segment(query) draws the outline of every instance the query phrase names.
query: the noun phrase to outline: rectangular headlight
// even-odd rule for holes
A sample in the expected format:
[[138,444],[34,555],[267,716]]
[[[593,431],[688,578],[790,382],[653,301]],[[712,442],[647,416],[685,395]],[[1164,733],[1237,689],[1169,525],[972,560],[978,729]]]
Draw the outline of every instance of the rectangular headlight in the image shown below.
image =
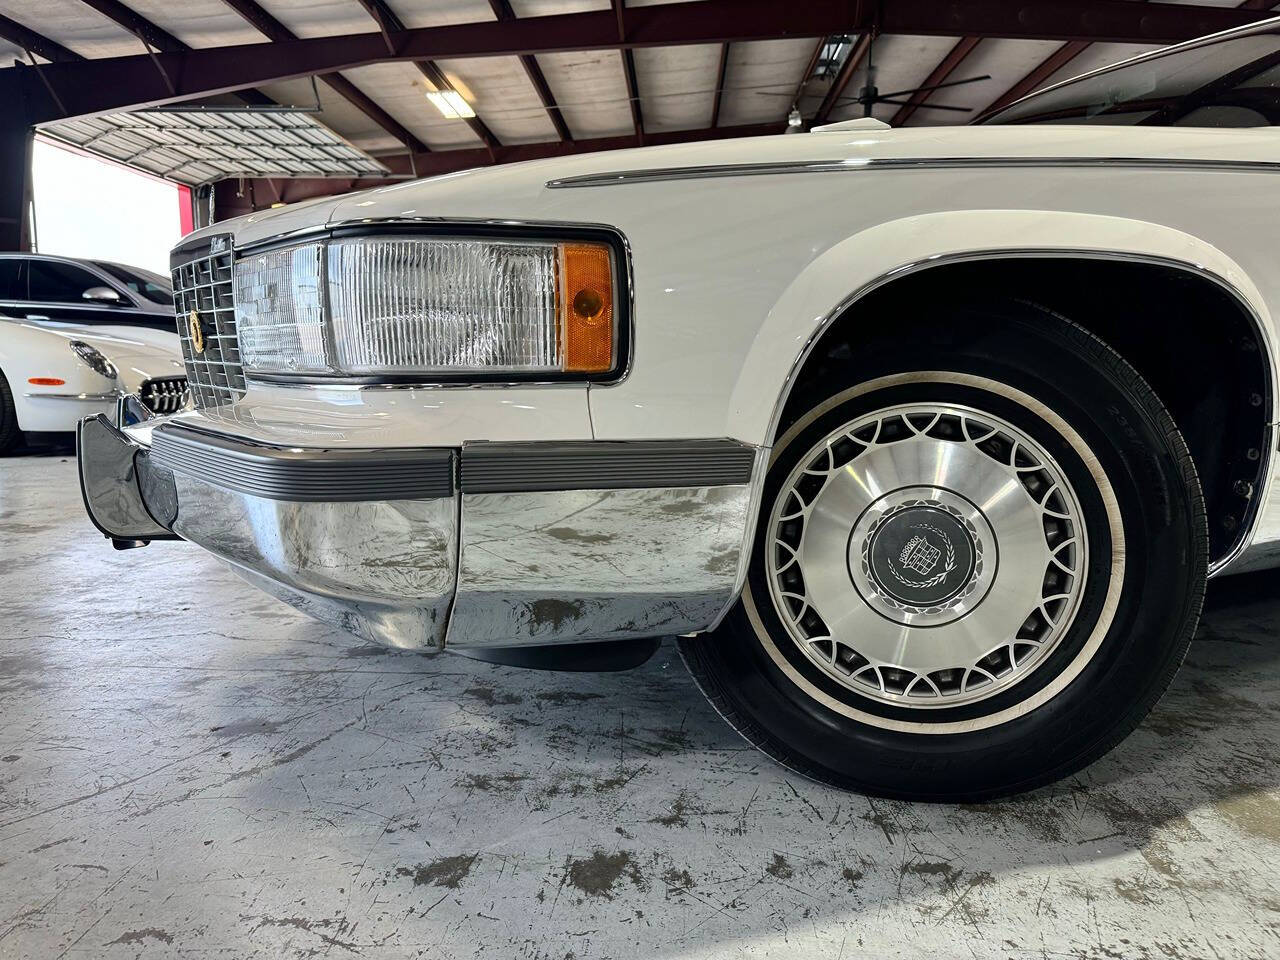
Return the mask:
[[609,244],[398,235],[336,239],[249,256],[236,264],[237,315],[244,365],[249,372],[284,373],[320,372],[358,376],[422,376],[510,375],[531,377],[611,372],[618,364],[619,342],[615,309],[616,264]]
[[315,244],[269,251],[242,259],[234,267],[234,298],[241,363],[248,369],[284,373],[322,373],[332,370],[327,348],[321,297],[322,285],[320,248]]

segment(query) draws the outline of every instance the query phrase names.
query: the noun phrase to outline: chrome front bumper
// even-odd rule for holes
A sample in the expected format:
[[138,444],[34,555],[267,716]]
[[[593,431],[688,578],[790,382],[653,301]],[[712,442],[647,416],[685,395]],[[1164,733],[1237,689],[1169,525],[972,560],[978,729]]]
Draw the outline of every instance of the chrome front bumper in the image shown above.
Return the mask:
[[79,430],[80,471],[86,506],[99,530],[126,545],[177,534],[226,560],[246,579],[299,609],[368,639],[398,647],[490,647],[640,637],[699,631],[714,625],[737,596],[745,571],[745,547],[764,459],[760,451],[731,441],[522,443],[480,443],[454,448],[338,451],[265,447],[171,423],[153,429],[150,447],[98,417],[85,420]]

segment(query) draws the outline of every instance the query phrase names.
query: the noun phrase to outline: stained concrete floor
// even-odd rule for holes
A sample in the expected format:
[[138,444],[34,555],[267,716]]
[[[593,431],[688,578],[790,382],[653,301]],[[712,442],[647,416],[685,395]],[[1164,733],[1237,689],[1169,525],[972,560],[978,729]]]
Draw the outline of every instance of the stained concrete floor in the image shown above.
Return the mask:
[[927,806],[846,795],[788,774],[744,745],[701,700],[669,643],[639,671],[609,675],[557,675],[490,666],[457,656],[384,653],[310,621],[253,590],[191,545],[169,542],[116,554],[83,518],[71,458],[55,453],[0,462],[0,957],[436,957],[569,958],[632,957],[1034,957],[1183,958],[1280,956],[1280,599],[1280,575],[1221,581],[1187,664],[1157,711],[1120,749],[1079,776],[1029,797],[985,806]]

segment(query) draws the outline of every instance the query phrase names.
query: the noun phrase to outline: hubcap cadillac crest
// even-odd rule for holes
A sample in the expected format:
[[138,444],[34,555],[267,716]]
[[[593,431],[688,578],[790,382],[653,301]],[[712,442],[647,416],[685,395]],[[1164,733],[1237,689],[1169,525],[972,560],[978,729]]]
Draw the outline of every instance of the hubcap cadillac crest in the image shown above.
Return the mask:
[[868,577],[878,591],[906,605],[923,608],[944,604],[962,590],[972,577],[981,550],[968,530],[962,515],[952,512],[940,501],[916,500],[904,504],[882,516],[863,541],[861,561]]
[[979,507],[953,490],[927,486],[892,489],[873,501],[852,525],[847,546],[847,575],[859,597],[874,611],[894,623],[905,626],[932,627],[949,623],[969,613],[985,596],[993,581],[1000,549],[995,534]]
[[188,318],[188,327],[193,350],[195,354],[199,354],[203,353],[205,346],[205,341],[201,321],[197,311],[193,309],[190,312]]

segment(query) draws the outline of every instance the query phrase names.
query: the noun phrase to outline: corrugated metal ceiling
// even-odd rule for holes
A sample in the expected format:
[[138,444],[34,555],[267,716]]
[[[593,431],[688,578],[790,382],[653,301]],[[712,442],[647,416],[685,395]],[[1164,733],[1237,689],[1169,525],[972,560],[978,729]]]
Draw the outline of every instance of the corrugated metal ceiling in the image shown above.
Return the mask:
[[[385,63],[344,70],[341,75],[430,151],[483,148],[483,128],[443,116],[427,99],[430,71],[437,68],[464,96],[501,146],[558,140],[554,121],[520,56],[439,61],[422,69],[411,63]],[[794,103],[807,118],[815,115],[839,69],[838,63],[802,78],[822,37],[730,43],[718,113],[719,126],[784,122]],[[633,52],[637,93],[645,134],[705,129],[711,122],[722,51],[720,44],[641,48]],[[528,60],[539,68],[572,139],[635,135],[622,52],[612,50],[540,54]],[[998,98],[1063,45],[1048,41],[983,39],[951,73],[949,80],[991,75],[986,79],[937,92],[905,121],[910,125],[963,122]],[[0,13],[89,59],[133,55],[142,50],[138,37],[79,0],[0,0]],[[265,36],[223,0],[123,0],[129,9],[194,48],[263,42]],[[297,130],[320,126],[332,132],[333,163],[369,163],[368,155],[404,153],[401,136],[347,98],[321,83],[318,112],[306,116]],[[378,26],[361,0],[256,0],[262,9],[295,35],[304,38],[374,32]],[[907,90],[923,82],[960,38],[895,36],[879,38],[874,47],[875,83],[881,92]],[[495,20],[504,4],[487,0],[385,0],[391,12],[410,28]],[[124,157],[150,127],[135,128],[113,116],[114,133],[97,128],[108,120],[71,122],[57,136],[94,138]],[[180,176],[188,180],[261,170],[223,144],[224,154],[192,156]],[[1061,79],[1150,48],[1101,42],[1087,47],[1050,78]],[[610,0],[509,0],[510,11],[519,18],[610,9]],[[862,114],[856,96],[868,80],[865,58],[849,76],[826,121]],[[316,94],[306,79],[267,83],[260,90],[279,104],[313,106]],[[180,158],[164,153],[150,160],[129,160],[157,170]],[[22,54],[14,44],[0,41],[0,63]],[[889,121],[898,113],[897,105],[877,105],[873,115]],[[1226,7],[1235,0],[1173,0]],[[958,107],[964,112],[929,109],[930,103]],[[672,0],[627,0],[630,7]],[[273,157],[283,171],[287,157]]]

